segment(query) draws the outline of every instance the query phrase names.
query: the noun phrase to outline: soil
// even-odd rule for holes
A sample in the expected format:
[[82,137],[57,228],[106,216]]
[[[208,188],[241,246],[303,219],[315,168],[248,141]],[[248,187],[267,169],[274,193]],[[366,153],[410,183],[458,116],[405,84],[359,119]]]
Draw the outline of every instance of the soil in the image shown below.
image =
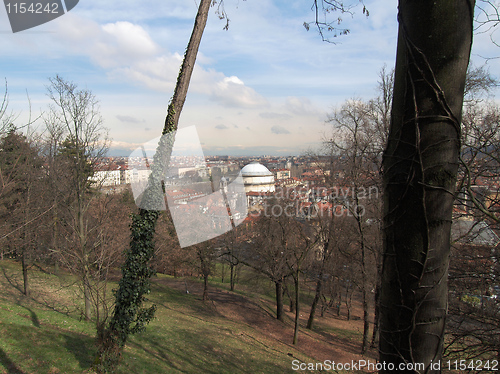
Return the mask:
[[[359,302],[353,301],[351,312],[351,320],[347,320],[346,315],[342,314],[338,316],[329,311],[321,318],[318,310],[315,324],[322,325],[320,329],[309,330],[305,328],[309,314],[309,306],[301,304],[302,311],[300,315],[300,327],[297,345],[293,346],[293,325],[294,313],[288,312],[289,307],[285,305],[285,322],[280,322],[270,310],[274,310],[275,306],[266,300],[256,300],[231,292],[210,286],[208,304],[221,316],[237,323],[249,325],[254,329],[265,339],[273,340],[289,347],[288,355],[294,357],[293,352],[298,351],[319,362],[326,360],[334,361],[338,363],[346,363],[361,360],[376,362],[377,353],[375,349],[369,349],[365,355],[361,355],[361,340],[363,328],[363,322],[361,318],[356,316],[362,316],[362,310]],[[154,280],[185,293],[186,287],[183,279],[163,279]],[[195,282],[189,282],[189,292],[195,295],[201,299],[203,292],[203,284]],[[339,335],[324,331],[342,331]]]

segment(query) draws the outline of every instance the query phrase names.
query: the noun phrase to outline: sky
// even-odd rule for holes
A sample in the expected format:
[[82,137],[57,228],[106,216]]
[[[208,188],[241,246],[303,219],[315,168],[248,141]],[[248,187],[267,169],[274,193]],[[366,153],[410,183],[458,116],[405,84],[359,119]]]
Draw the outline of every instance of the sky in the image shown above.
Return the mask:
[[[225,0],[225,9],[230,20],[228,31],[212,7],[201,44],[187,99],[180,119],[179,128],[195,125],[205,155],[299,155],[319,149],[324,135],[328,133],[327,116],[347,99],[369,99],[377,95],[376,89],[379,72],[384,65],[391,69],[395,62],[397,31],[397,0],[368,0],[363,3],[370,12],[369,18],[363,14],[361,5],[354,7],[351,14],[332,14],[333,19],[341,17],[343,26],[350,29],[350,34],[331,39],[337,43],[324,43],[315,29],[306,30],[303,23],[313,21],[312,0]],[[17,121],[21,123],[46,111],[49,101],[45,91],[50,78],[58,75],[82,88],[91,90],[100,102],[100,110],[112,141],[110,155],[128,155],[136,148],[161,134],[169,100],[172,94],[184,51],[190,36],[198,4],[196,0],[80,0],[77,6],[65,15],[45,24],[13,34],[4,8],[0,9],[0,72],[8,84],[9,107],[18,117]],[[500,48],[492,45],[488,32],[475,35],[472,56],[473,65],[479,66],[486,63],[490,73],[500,77]]]

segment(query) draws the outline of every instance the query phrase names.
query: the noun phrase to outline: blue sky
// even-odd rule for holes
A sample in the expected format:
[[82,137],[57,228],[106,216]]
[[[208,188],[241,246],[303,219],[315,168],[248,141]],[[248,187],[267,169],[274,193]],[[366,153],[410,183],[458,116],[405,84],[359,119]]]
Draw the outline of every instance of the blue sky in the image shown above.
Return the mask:
[[[180,127],[195,125],[206,154],[300,154],[317,147],[328,127],[325,123],[327,114],[350,98],[370,98],[374,96],[379,72],[384,64],[390,68],[394,65],[397,33],[397,0],[378,0],[364,1],[371,17],[364,17],[361,6],[354,9],[355,16],[343,15],[343,24],[351,30],[350,34],[336,39],[338,44],[324,43],[314,29],[306,31],[302,23],[314,20],[310,0],[225,0],[230,26],[228,31],[221,30],[225,23],[219,20],[212,8],[202,42],[187,101],[181,116]],[[46,109],[48,102],[45,89],[49,77],[60,76],[92,91],[100,101],[105,124],[110,130],[113,153],[126,153],[141,144],[160,135],[169,98],[172,94],[183,53],[190,35],[197,8],[196,0],[123,0],[119,2],[106,0],[80,0],[79,4],[69,13],[51,22],[13,35],[4,8],[0,10],[0,46],[2,53],[0,73],[8,82],[10,107],[23,122],[29,115],[28,93],[33,117]],[[473,52],[473,63],[479,66],[486,61],[477,55],[492,57],[500,56],[500,50],[491,43],[487,34],[476,35]],[[500,76],[500,60],[494,59],[488,62],[490,73]]]

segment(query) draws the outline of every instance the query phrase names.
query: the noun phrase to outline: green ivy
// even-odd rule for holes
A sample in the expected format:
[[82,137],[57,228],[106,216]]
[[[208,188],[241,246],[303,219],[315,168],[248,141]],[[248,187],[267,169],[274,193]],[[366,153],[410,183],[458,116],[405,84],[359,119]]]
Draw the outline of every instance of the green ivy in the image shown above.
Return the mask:
[[[143,304],[151,289],[151,277],[155,275],[155,271],[148,265],[154,254],[154,237],[156,224],[160,214],[159,208],[164,202],[164,195],[162,185],[162,180],[169,163],[174,140],[174,136],[162,136],[155,154],[147,187],[143,195],[140,209],[138,214],[132,214],[130,248],[125,252],[126,260],[122,267],[122,278],[115,293],[115,306],[113,314],[108,326],[101,326],[98,330],[98,337],[99,353],[93,365],[94,370],[99,373],[111,373],[117,365],[128,336],[145,330],[146,326],[154,317],[156,305],[145,308]],[[163,135],[171,133],[175,130],[174,116],[175,112],[174,105],[170,103]]]

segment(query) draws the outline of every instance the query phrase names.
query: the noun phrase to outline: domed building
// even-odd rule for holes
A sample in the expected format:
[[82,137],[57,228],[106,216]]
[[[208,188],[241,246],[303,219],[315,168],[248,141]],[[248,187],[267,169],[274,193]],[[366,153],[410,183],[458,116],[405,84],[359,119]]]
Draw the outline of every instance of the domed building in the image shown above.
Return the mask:
[[275,192],[275,182],[274,175],[263,165],[257,162],[256,162],[245,165],[241,170],[241,174],[243,179],[246,194],[247,193],[252,192]]

